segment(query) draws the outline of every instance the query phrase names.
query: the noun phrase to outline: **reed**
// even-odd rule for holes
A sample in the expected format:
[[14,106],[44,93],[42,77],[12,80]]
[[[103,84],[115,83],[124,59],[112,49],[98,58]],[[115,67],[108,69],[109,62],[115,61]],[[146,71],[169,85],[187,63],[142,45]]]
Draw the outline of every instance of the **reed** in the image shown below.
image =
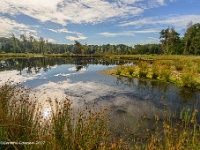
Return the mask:
[[140,69],[139,70],[139,77],[143,77],[146,78],[147,77],[148,69],[148,63],[145,61],[141,61],[141,63],[140,61],[138,65]]
[[159,65],[155,63],[153,64],[152,65],[152,77],[153,79],[157,79],[159,75]]
[[[165,105],[164,110],[162,115],[152,113],[153,118],[149,117],[151,114],[143,115],[139,115],[136,125],[130,128],[134,128],[134,132],[131,137],[125,138],[121,137],[117,138],[113,135],[111,131],[114,127],[109,127],[110,122],[109,111],[104,108],[98,108],[85,104],[84,108],[74,109],[72,102],[67,97],[64,101],[53,100],[50,98],[46,101],[49,103],[51,110],[51,114],[45,119],[41,114],[40,105],[37,104],[37,99],[31,99],[28,94],[30,89],[27,89],[18,85],[12,85],[8,82],[0,87],[0,149],[45,149],[60,150],[64,149],[71,150],[78,150],[80,149],[85,150],[90,149],[105,150],[109,149],[113,150],[130,149],[200,149],[200,126],[198,120],[198,109],[184,108],[178,113],[170,112],[170,109]],[[15,144],[3,145],[2,142],[34,142],[39,141],[40,143],[31,145],[21,144]],[[125,127],[126,133],[130,130]]]

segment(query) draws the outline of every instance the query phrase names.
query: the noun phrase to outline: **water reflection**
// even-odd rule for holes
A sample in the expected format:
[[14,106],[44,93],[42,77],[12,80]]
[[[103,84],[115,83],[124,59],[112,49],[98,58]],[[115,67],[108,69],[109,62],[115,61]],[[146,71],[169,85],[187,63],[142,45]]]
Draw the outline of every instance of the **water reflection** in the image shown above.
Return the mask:
[[[136,78],[130,78],[106,76],[99,73],[98,70],[105,69],[121,64],[134,64],[131,62],[100,58],[31,58],[27,59],[23,58],[18,59],[9,59],[0,61],[0,79],[5,81],[9,78],[18,82],[22,82],[26,86],[32,87],[32,95],[38,95],[38,102],[44,104],[44,117],[48,117],[50,111],[45,103],[48,98],[57,99],[61,101],[67,95],[73,102],[73,106],[76,108],[83,105],[85,100],[88,104],[95,105],[99,107],[109,107],[112,111],[112,121],[113,127],[117,122],[122,121],[122,124],[118,127],[122,129],[125,123],[127,126],[136,124],[138,118],[138,114],[143,115],[147,115],[150,120],[152,119],[155,112],[158,114],[162,114],[165,102],[171,111],[175,112],[182,109],[184,107],[192,107],[195,105],[199,108],[199,103],[195,103],[199,101],[200,91],[192,91],[189,89],[151,80],[147,80]],[[165,101],[164,103],[161,97],[165,97]]]
[[29,74],[36,73],[34,74],[40,73],[41,69],[42,70],[45,72],[47,72],[52,66],[66,64],[75,64],[77,69],[75,70],[77,71],[81,70],[83,68],[87,68],[89,64],[93,64],[112,65],[116,65],[128,63],[128,61],[107,59],[101,58],[97,58],[77,57],[58,58],[50,58],[40,57],[38,58],[20,58],[1,60],[0,63],[0,71],[11,70],[16,70],[20,71],[20,75],[23,69],[27,68],[27,73]]

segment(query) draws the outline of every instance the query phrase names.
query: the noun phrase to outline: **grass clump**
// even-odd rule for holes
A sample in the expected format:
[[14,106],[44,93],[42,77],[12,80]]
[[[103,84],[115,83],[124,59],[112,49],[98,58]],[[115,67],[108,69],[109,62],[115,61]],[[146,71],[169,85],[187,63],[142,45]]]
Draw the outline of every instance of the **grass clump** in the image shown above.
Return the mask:
[[133,67],[129,67],[128,70],[129,74],[132,76],[134,72],[135,71]]
[[142,77],[146,78],[147,76],[148,70],[148,66],[149,64],[145,61],[141,61],[141,63],[140,61],[138,65],[140,69],[139,70],[139,77]]
[[198,85],[198,84],[195,80],[194,74],[192,73],[186,73],[182,75],[181,78],[183,85],[183,86],[188,87],[192,88],[190,89],[195,89]]
[[171,71],[167,69],[162,68],[164,69],[160,70],[160,78],[166,81],[167,82],[171,81],[170,80]]
[[182,71],[184,68],[184,62],[180,61],[175,61],[177,62],[174,62],[175,69],[178,71]]
[[[32,142],[33,141],[37,141],[38,137],[39,130],[38,121],[35,116],[39,115],[35,111],[36,105],[36,101],[32,100],[33,101],[29,101],[29,95],[27,95],[28,89],[21,87],[18,86],[20,85],[14,85],[10,86],[11,82],[9,81],[0,87],[0,130],[1,132],[0,137],[0,141],[10,142],[21,141],[27,142],[28,141]],[[26,145],[21,145],[23,144],[16,145],[12,144],[14,145],[0,145],[0,148],[4,149],[5,148],[26,149],[30,146]],[[38,146],[36,145],[33,147],[35,148]]]
[[157,79],[159,75],[159,66],[156,64],[152,64],[152,77],[153,79]]
[[[179,117],[174,114],[167,109],[164,110],[162,116],[157,115],[159,114],[154,114],[154,121],[153,126],[146,126],[146,132],[141,136],[139,141],[135,143],[134,144],[134,148],[139,149],[170,149],[182,149],[180,150],[189,149],[199,149],[200,147],[200,140],[199,142],[200,134],[200,127],[198,123],[197,118],[198,111],[195,107],[194,109],[185,108],[184,110],[183,108],[179,114]],[[148,117],[144,116],[142,116],[141,120],[143,120],[142,123],[145,124],[145,121],[148,122]]]
[[[117,143],[116,147],[125,147],[126,145],[121,143],[118,141],[111,141],[111,133],[108,126],[109,118],[107,112],[105,108],[99,109],[87,105],[83,108],[78,109],[78,110],[73,107],[71,101],[67,98],[64,100],[59,102],[56,100],[47,99],[49,100],[45,101],[49,104],[51,112],[47,118],[43,116],[42,108],[42,104],[38,104],[36,100],[30,98],[29,94],[30,90],[22,87],[18,85],[11,85],[10,83],[6,83],[0,87],[0,141],[5,142],[14,142],[19,143],[17,144],[1,144],[0,149],[46,149],[53,149],[57,150],[64,149],[68,150],[89,149],[110,149],[114,143]],[[32,144],[19,144],[20,142],[32,142]],[[41,144],[36,144],[38,140]]]
[[[110,118],[106,109],[97,108],[86,105],[80,109],[75,109],[71,101],[67,98],[62,101],[47,99],[51,112],[49,116],[45,118],[42,114],[43,113],[40,104],[37,103],[36,99],[31,99],[28,94],[30,90],[16,85],[10,85],[10,83],[6,83],[0,87],[0,141],[7,142],[31,142],[35,143],[40,140],[43,143],[30,145],[22,144],[18,144],[0,145],[0,149],[45,149],[60,150],[64,149],[69,150],[86,150],[90,149],[105,150],[110,149],[114,150],[129,149],[200,149],[200,126],[197,119],[198,111],[196,108],[192,109],[186,108],[181,110],[178,117],[166,108],[161,116],[157,114],[153,114],[153,118],[146,116],[139,116],[140,119],[137,120],[137,129],[130,137],[126,138],[121,137],[117,139],[111,131],[113,127],[109,128],[110,122]],[[126,133],[130,130],[126,127]],[[136,127],[131,127],[135,129]]]
[[121,75],[122,70],[120,69],[122,68],[117,68],[116,73],[116,75]]
[[192,89],[200,89],[200,62],[198,59],[194,59],[193,57],[188,59],[179,57],[178,58],[174,57],[173,59],[169,59],[163,60],[162,59],[151,61],[145,60],[141,60],[138,62],[135,63],[137,64],[133,67],[127,66],[120,67],[120,71],[117,69],[113,69],[116,70],[114,74],[121,76],[128,77],[136,77],[154,79],[164,82],[172,83],[177,85],[180,86],[188,87]]

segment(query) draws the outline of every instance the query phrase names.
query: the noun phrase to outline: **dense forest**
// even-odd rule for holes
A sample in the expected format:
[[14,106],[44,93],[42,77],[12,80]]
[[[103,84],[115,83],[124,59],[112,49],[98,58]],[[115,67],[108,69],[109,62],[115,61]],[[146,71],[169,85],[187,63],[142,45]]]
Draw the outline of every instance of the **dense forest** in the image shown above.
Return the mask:
[[48,41],[41,37],[37,40],[31,35],[28,37],[24,35],[20,35],[20,39],[16,38],[13,32],[11,38],[0,37],[0,53],[31,53],[54,54],[64,54],[68,55],[73,54],[114,54],[118,55],[125,54],[164,54],[168,55],[175,54],[196,55],[200,55],[200,23],[197,23],[188,27],[183,37],[180,37],[180,34],[176,32],[173,27],[168,27],[167,29],[163,29],[160,33],[160,44],[146,44],[142,45],[138,44],[133,47],[128,46],[123,44],[113,45],[109,44],[103,45],[90,45],[84,44],[84,45],[77,41],[73,44],[69,45],[65,44],[54,44]]

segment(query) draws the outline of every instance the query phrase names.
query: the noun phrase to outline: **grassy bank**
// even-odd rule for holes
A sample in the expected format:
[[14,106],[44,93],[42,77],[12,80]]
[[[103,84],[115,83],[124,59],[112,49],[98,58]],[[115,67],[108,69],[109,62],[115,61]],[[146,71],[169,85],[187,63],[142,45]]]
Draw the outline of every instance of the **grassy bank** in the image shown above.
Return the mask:
[[91,54],[46,54],[42,55],[44,54],[40,54],[26,53],[27,54],[23,53],[15,53],[17,54],[13,53],[7,53],[3,54],[0,54],[0,58],[11,58],[18,57],[16,58],[25,57],[103,57],[103,55]]
[[4,54],[0,54],[0,58],[13,58],[17,57],[15,58],[28,57],[43,57],[43,55],[42,54],[38,54],[26,53],[28,54],[22,53],[15,53],[17,54],[13,53],[6,53]]
[[71,53],[57,54],[49,54],[45,53],[43,56],[42,52],[41,54],[27,53],[2,53],[1,52],[0,57],[46,57],[44,56],[48,57],[104,57],[112,59],[129,60],[145,60],[149,61],[162,60],[188,60],[186,59],[192,60],[196,60],[200,59],[200,56],[184,55],[138,55],[123,55],[101,54],[75,54]]
[[196,60],[200,59],[200,56],[184,55],[141,55],[137,54],[139,55],[105,55],[105,57],[109,57],[115,59],[131,60],[145,60],[149,61],[162,60]]
[[[94,149],[103,150],[112,149],[112,150],[131,149],[200,149],[200,128],[197,118],[198,111],[195,107],[193,110],[185,108],[177,115],[171,113],[167,107],[163,110],[163,114],[161,117],[154,113],[154,118],[148,118],[148,115],[140,116],[137,122],[137,127],[132,127],[138,129],[129,137],[124,136],[122,137],[115,137],[110,130],[116,127],[109,127],[110,121],[109,111],[105,109],[99,109],[86,105],[77,111],[72,105],[71,101],[67,98],[61,102],[49,99],[47,100],[52,110],[52,112],[50,116],[46,118],[42,115],[41,109],[42,105],[37,104],[37,98],[31,99],[29,95],[30,90],[18,85],[12,86],[8,82],[0,87],[0,149],[42,149],[46,150],[50,149],[55,150],[65,149],[74,150],[89,150]],[[124,130],[129,131],[129,128],[124,128]],[[32,142],[32,144],[27,144],[28,142]],[[17,142],[14,144],[11,142]]]
[[119,66],[112,70],[105,72],[106,73],[113,75],[128,77],[135,77],[152,79],[164,82],[167,82],[175,84],[179,86],[190,87],[188,88],[195,89],[200,89],[200,60],[196,57],[179,57],[176,59],[169,59],[171,60],[166,59],[142,60],[138,60],[134,62],[134,65],[125,65]]

